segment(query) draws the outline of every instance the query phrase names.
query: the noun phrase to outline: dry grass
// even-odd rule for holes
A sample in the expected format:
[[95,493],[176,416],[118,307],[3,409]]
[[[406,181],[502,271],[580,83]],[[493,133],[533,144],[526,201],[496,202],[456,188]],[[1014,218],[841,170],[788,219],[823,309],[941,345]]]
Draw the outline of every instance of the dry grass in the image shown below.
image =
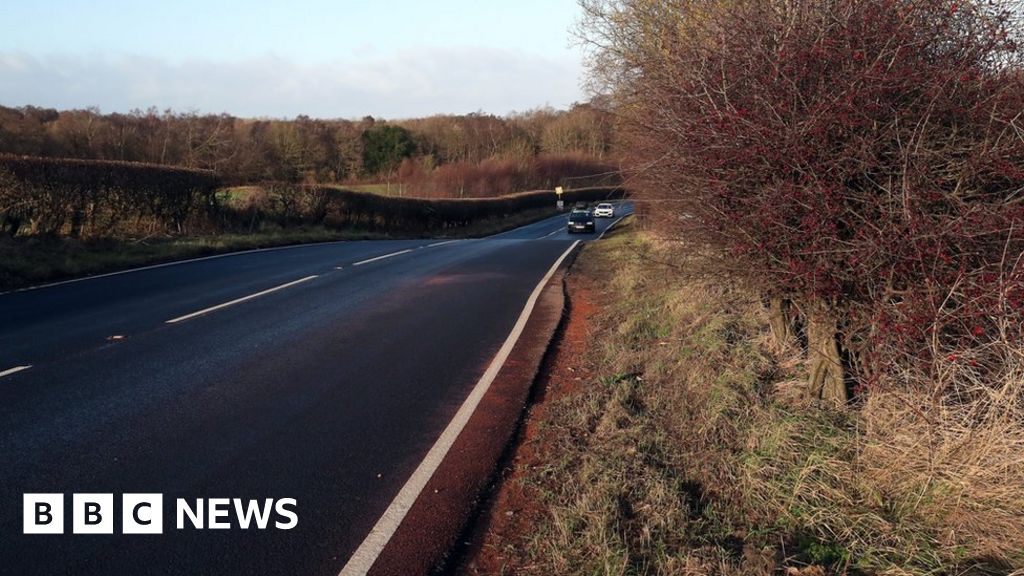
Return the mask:
[[898,502],[932,530],[941,547],[960,547],[965,557],[1019,567],[1024,560],[1024,350],[1001,342],[973,351],[995,360],[996,371],[982,376],[969,362],[944,360],[936,379],[923,382],[918,374],[904,374],[893,378],[898,386],[871,396],[863,412],[865,424],[864,447],[860,453],[865,473],[879,493],[895,495]]
[[527,473],[525,480],[543,494],[546,516],[518,565],[535,574],[1024,574],[1024,541],[1024,356],[1019,348],[1001,346],[1001,371],[982,377],[967,363],[956,364],[934,381],[886,387],[919,392],[876,391],[860,410],[832,411],[805,404],[795,391],[804,373],[800,352],[773,345],[759,298],[711,279],[683,278],[657,261],[681,261],[679,254],[641,234],[629,232],[587,247],[572,273],[591,275],[604,290],[591,352],[604,376],[587,384],[586,391],[553,404],[542,430],[551,448],[549,462]]

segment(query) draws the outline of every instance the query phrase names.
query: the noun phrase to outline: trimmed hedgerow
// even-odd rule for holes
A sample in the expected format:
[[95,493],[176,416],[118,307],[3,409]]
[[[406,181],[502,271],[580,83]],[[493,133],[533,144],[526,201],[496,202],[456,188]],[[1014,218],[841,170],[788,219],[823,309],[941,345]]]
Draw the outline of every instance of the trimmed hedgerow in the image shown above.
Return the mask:
[[216,210],[215,192],[220,185],[220,177],[214,171],[125,162],[42,158],[0,155],[0,232],[30,234],[65,235],[75,237],[110,236],[128,231],[159,232],[182,232],[188,222],[198,216],[208,216]]

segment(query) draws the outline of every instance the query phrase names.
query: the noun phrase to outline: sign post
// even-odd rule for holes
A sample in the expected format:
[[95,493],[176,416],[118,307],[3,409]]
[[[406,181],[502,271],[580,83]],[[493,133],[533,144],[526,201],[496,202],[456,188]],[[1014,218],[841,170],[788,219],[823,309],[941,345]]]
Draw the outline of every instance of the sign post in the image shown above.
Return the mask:
[[564,209],[564,203],[562,199],[562,195],[564,191],[562,187],[559,186],[555,188],[555,192],[557,197],[557,201],[556,205],[558,210],[561,211]]

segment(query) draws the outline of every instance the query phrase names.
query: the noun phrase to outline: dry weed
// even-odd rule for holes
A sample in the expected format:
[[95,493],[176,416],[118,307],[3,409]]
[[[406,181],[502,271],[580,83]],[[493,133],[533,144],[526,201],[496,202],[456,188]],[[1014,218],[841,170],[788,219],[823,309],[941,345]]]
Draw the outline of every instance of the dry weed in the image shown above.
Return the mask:
[[1024,565],[1024,352],[1011,346],[963,353],[993,368],[984,374],[966,361],[943,367],[934,380],[907,373],[898,376],[916,381],[872,391],[864,407],[848,410],[826,410],[803,401],[794,383],[804,381],[799,349],[773,344],[760,298],[714,279],[668,273],[662,263],[675,247],[630,233],[587,248],[574,272],[592,276],[605,289],[593,344],[606,377],[588,384],[587,393],[565,401],[549,414],[548,431],[557,441],[549,470],[529,480],[540,485],[551,514],[528,552],[536,574],[937,574],[1010,574]]

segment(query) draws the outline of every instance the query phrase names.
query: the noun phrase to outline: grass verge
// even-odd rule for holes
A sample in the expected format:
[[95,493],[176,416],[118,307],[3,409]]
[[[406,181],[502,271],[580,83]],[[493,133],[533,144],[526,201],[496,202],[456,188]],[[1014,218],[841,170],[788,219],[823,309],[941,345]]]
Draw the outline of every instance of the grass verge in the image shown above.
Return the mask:
[[[373,233],[354,230],[332,230],[319,226],[282,229],[268,229],[247,234],[224,234],[127,240],[105,239],[85,241],[48,237],[0,238],[0,292],[55,281],[122,270],[134,267],[217,254],[261,248],[342,240],[397,239],[416,237],[411,235]],[[502,232],[552,216],[557,212],[553,209],[528,210],[511,218],[479,222],[465,228],[450,230],[437,238],[462,238],[479,237]]]
[[[993,395],[969,405],[953,406],[926,397],[878,393],[859,410],[831,411],[806,404],[797,392],[805,375],[801,351],[774,344],[760,298],[715,279],[687,278],[662,262],[685,263],[685,256],[628,227],[602,242],[588,244],[571,271],[569,298],[579,297],[572,283],[586,282],[597,300],[584,355],[592,365],[580,391],[548,396],[529,446],[530,459],[516,457],[515,472],[504,484],[537,496],[537,510],[515,535],[484,542],[484,553],[500,556],[499,561],[465,563],[462,573],[555,574],[817,574],[1024,574],[1024,420],[1021,416],[1021,355]],[[492,517],[520,512],[496,510]]]

